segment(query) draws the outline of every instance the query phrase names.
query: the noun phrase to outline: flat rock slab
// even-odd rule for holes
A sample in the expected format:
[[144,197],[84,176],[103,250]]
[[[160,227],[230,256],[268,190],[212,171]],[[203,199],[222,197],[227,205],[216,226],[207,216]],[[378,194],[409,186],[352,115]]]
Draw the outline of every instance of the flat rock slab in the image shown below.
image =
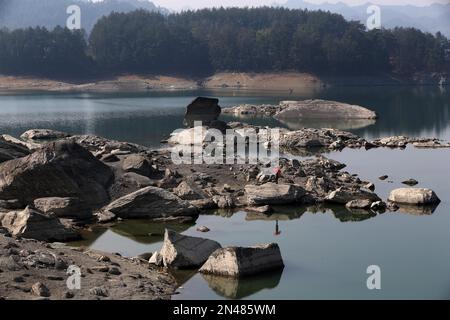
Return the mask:
[[183,269],[184,268],[193,268],[201,266],[215,250],[216,250],[222,247],[218,242],[211,240],[197,237],[193,237],[182,235],[171,230],[166,229],[165,233],[163,246],[160,252],[162,257],[164,266]]
[[197,208],[192,205],[187,201],[181,199],[174,194],[166,190],[156,187],[149,186],[124,196],[112,202],[101,210],[101,212],[109,212],[118,217],[125,218],[157,218],[173,216],[189,216],[197,214]]
[[62,139],[68,137],[72,136],[71,135],[67,133],[49,129],[32,129],[23,133],[20,137],[21,138],[25,140],[49,140]]
[[205,264],[198,270],[203,273],[234,277],[248,276],[267,271],[279,269],[283,268],[284,266],[280,250],[278,245],[274,243],[269,244],[265,244],[252,247],[227,247],[216,250],[208,259]]
[[249,205],[262,205],[281,204],[285,204],[294,203],[300,201],[302,197],[306,194],[305,190],[301,187],[296,185],[290,184],[278,184],[269,182],[262,185],[249,185],[245,186],[245,191],[247,195],[247,201]]
[[400,188],[391,191],[388,200],[399,204],[416,205],[431,205],[440,203],[440,200],[434,191],[430,189],[424,188]]
[[[362,190],[348,190],[341,188],[333,191],[328,194],[325,200],[329,202],[342,204],[346,204],[354,200],[359,200],[358,203],[362,200],[368,200],[371,202],[381,201],[377,194],[370,191]],[[352,202],[355,204],[357,202]]]
[[280,111],[275,114],[274,117],[280,119],[306,118],[319,119],[325,118],[340,119],[377,119],[377,114],[373,111],[363,107],[334,101],[320,100],[305,100],[303,101],[284,101],[280,102]]

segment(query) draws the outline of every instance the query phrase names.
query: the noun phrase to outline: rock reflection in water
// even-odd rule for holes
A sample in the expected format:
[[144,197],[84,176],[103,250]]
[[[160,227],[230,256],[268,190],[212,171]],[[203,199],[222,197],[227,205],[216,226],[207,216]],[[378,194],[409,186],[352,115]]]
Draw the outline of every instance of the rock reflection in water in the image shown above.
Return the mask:
[[279,121],[289,129],[292,130],[297,130],[305,128],[331,128],[343,130],[350,130],[361,129],[375,124],[377,120],[371,119],[297,119],[293,120],[287,119],[279,119]]
[[241,299],[254,294],[265,289],[272,289],[277,287],[281,278],[283,270],[279,270],[273,272],[260,274],[260,275],[242,278],[233,278],[206,274],[202,274],[202,276],[207,282],[209,287],[215,292],[223,297],[233,299]]
[[396,212],[404,214],[421,216],[419,215],[432,215],[436,209],[439,205],[440,204],[435,204],[437,205],[420,206],[406,205],[399,205],[399,209]]
[[128,220],[126,221],[120,222],[110,227],[112,231],[120,235],[128,238],[139,243],[146,244],[150,244],[159,242],[163,240],[164,236],[164,232],[166,228],[173,230],[179,233],[185,231],[195,224],[177,223],[160,223],[147,220]]

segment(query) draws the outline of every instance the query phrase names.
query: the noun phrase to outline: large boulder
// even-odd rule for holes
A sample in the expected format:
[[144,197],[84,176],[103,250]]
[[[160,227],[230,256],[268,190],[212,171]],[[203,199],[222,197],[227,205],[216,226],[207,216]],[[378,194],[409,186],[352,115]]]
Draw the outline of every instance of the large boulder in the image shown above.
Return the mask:
[[23,133],[20,137],[24,140],[51,140],[62,139],[68,137],[70,137],[70,134],[63,132],[58,131],[49,129],[32,129]]
[[219,249],[214,252],[200,269],[199,272],[224,276],[239,277],[248,276],[267,271],[279,269],[283,268],[284,266],[280,250],[278,245],[274,243],[248,247],[228,247]]
[[25,146],[8,140],[2,137],[0,137],[0,163],[14,159],[23,157],[29,155],[30,153],[29,149]]
[[110,168],[97,159],[84,148],[73,142],[61,140],[49,143],[37,150],[32,154],[22,158],[16,159],[0,164],[0,198],[5,200],[12,199],[17,199],[24,203],[31,204],[36,198],[55,197],[75,197],[86,203],[86,205],[95,206],[104,204],[109,198],[107,189],[113,178],[113,174]]
[[160,188],[149,186],[122,197],[112,202],[99,211],[102,213],[112,213],[115,217],[126,218],[156,218],[176,216],[191,216],[197,214],[197,208],[192,205],[187,201],[181,199],[174,194],[166,190]]
[[440,200],[434,191],[430,189],[424,188],[400,188],[391,191],[388,200],[392,202],[400,204],[415,205],[431,205],[440,203]]
[[54,216],[47,216],[36,210],[35,210],[28,207],[22,211],[13,211],[6,213],[0,214],[0,225],[5,228],[14,236],[39,240],[42,241],[67,241],[76,239],[80,236],[73,231],[63,226],[59,220],[59,219]]
[[292,203],[299,202],[306,193],[304,189],[298,185],[288,184],[278,184],[270,182],[262,185],[249,185],[245,186],[245,190],[247,197],[247,201],[249,205],[260,205],[283,204],[287,204]]
[[190,127],[192,127],[195,121],[202,121],[204,125],[209,125],[213,121],[217,120],[220,115],[221,109],[218,104],[219,100],[214,98],[198,97],[190,103],[187,107],[185,118],[185,124]]
[[363,107],[339,102],[322,100],[305,100],[303,101],[284,101],[280,102],[280,111],[275,114],[274,117],[280,119],[308,118],[317,119],[376,119],[377,117],[375,112]]
[[341,204],[346,204],[353,200],[368,200],[372,202],[381,201],[377,194],[367,190],[348,190],[344,188],[339,188],[331,192],[326,196],[325,200],[329,202]]
[[52,214],[58,217],[63,217],[84,218],[90,216],[90,212],[83,204],[78,198],[70,197],[65,197],[63,198],[59,197],[49,197],[45,198],[39,198],[34,200],[34,207],[40,211],[46,214]]
[[201,238],[182,235],[171,230],[166,229],[165,233],[163,246],[160,252],[164,266],[169,267],[182,269],[185,268],[193,268],[201,266],[208,258],[212,253],[222,246],[216,241]]

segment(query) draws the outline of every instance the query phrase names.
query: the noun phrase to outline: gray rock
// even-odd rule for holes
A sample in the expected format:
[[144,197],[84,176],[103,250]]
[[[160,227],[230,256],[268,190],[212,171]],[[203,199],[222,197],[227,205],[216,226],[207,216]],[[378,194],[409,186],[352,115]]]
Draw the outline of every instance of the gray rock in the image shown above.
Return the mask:
[[144,176],[148,176],[152,174],[154,170],[149,162],[143,155],[137,154],[133,154],[128,156],[124,159],[124,160],[122,164],[122,169],[125,171],[129,172],[133,172]]
[[200,268],[199,272],[224,276],[239,277],[248,276],[267,271],[284,268],[284,265],[278,244],[273,243],[249,247],[227,247],[216,250],[208,259],[204,265]]
[[19,158],[26,156],[30,154],[30,152],[28,148],[22,145],[5,140],[3,137],[0,137],[0,163],[14,159]]
[[85,208],[78,198],[70,197],[61,198],[59,197],[48,197],[46,198],[39,198],[34,200],[34,207],[40,211],[46,214],[53,214],[58,217],[66,217],[85,218],[91,215],[90,211]]
[[173,192],[182,199],[187,200],[197,200],[205,198],[204,192],[194,185],[189,183],[185,181],[183,181],[175,188],[174,188]]
[[235,203],[232,197],[228,195],[218,195],[213,197],[213,200],[216,204],[218,208],[222,209],[233,208],[235,207]]
[[[108,139],[106,138],[93,135],[76,135],[65,139],[74,142],[82,146],[93,153],[109,154],[110,153],[117,155],[117,153],[121,151],[126,153],[126,154],[143,152],[149,149],[147,147],[136,144]],[[114,153],[111,151],[115,151]]]
[[257,185],[249,185],[245,186],[245,191],[247,195],[247,201],[249,205],[261,205],[282,204],[286,204],[293,203],[301,201],[302,197],[306,194],[304,189],[299,186],[291,184],[285,184],[267,183],[259,186]]
[[42,241],[67,241],[79,238],[78,234],[62,225],[58,218],[52,216],[48,216],[28,207],[22,211],[13,211],[6,213],[0,214],[0,222],[1,226],[7,229],[12,235],[20,237],[34,239]]
[[70,137],[70,134],[54,130],[48,129],[32,129],[23,133],[20,137],[21,139],[26,140],[51,140],[62,139],[68,137]]
[[414,186],[418,184],[419,182],[417,180],[410,178],[410,179],[403,181],[402,180],[402,184],[408,185],[410,186]]
[[16,138],[10,135],[4,134],[2,135],[0,135],[0,140],[12,143],[13,144],[21,146],[29,150],[34,150],[39,148],[43,145],[32,141],[24,141]]
[[217,204],[210,198],[206,198],[208,199],[191,200],[190,203],[191,204],[196,207],[200,210],[215,209],[217,208]]
[[187,201],[180,199],[179,197],[172,193],[163,189],[149,186],[122,197],[112,202],[103,208],[100,212],[109,212],[120,218],[157,218],[175,216],[191,216],[197,214],[197,208],[192,205]]
[[42,297],[50,297],[50,291],[43,283],[39,282],[36,283],[31,286],[31,291],[34,295]]
[[208,227],[204,226],[200,226],[196,228],[197,231],[206,233],[207,232],[211,231],[210,230]]
[[424,188],[400,188],[391,191],[388,200],[392,202],[400,204],[419,205],[431,205],[440,203],[440,200],[434,191],[430,189]]
[[346,204],[353,200],[370,200],[371,202],[380,201],[381,199],[374,193],[370,191],[362,190],[347,190],[343,188],[338,189],[333,191],[329,193],[325,199],[326,201],[335,203]]
[[221,112],[221,107],[218,105],[219,99],[200,97],[198,97],[190,103],[187,107],[185,118],[185,124],[190,127],[192,127],[195,121],[202,121],[204,125],[209,125],[212,121],[217,120]]
[[284,101],[280,102],[280,110],[273,116],[278,119],[299,119],[303,118],[324,119],[376,119],[377,117],[375,112],[363,107],[334,101],[316,100],[305,100],[303,101]]
[[371,208],[372,202],[371,200],[363,199],[359,200],[352,200],[347,203],[346,202],[346,207],[350,209],[369,209]]
[[221,248],[221,245],[215,241],[202,238],[186,236],[177,233],[171,230],[166,229],[165,233],[163,246],[160,252],[163,258],[163,262],[166,267],[181,268],[193,268],[201,266],[215,250]]
[[25,157],[5,162],[0,164],[0,198],[4,200],[17,199],[24,203],[32,203],[36,198],[55,197],[77,197],[87,205],[94,206],[106,203],[109,198],[107,189],[113,178],[113,174],[110,168],[97,159],[89,152],[81,146],[69,141],[60,140],[48,144]]

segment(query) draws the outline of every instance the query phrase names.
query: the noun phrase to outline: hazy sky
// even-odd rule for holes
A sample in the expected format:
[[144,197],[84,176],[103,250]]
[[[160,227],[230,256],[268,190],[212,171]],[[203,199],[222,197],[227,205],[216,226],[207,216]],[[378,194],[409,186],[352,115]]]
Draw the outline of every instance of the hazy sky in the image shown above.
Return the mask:
[[[150,0],[160,6],[177,10],[184,8],[199,8],[217,6],[251,6],[270,5],[275,3],[280,4],[286,3],[288,0]],[[328,1],[320,0],[307,0],[308,2],[317,3],[329,2],[331,3],[342,2],[353,5],[363,4],[369,2],[379,4],[410,4],[419,6],[420,5],[428,5],[434,2],[439,3],[450,3],[450,0],[326,0]]]

